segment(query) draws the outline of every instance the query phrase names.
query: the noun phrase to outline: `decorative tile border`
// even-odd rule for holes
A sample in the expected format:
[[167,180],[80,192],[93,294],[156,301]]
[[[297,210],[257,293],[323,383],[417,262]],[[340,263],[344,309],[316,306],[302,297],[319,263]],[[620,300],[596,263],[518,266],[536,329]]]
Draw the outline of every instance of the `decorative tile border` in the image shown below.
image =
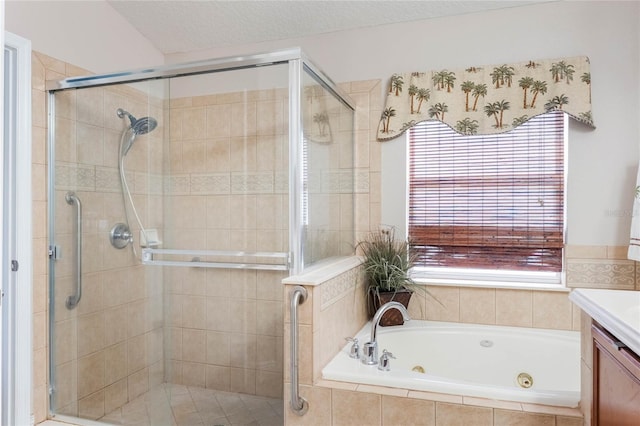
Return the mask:
[[584,287],[624,289],[631,290],[635,289],[636,273],[635,262],[626,260],[604,259],[567,259],[567,285],[570,287]]
[[119,192],[121,188],[119,173],[117,169],[102,167],[96,167],[95,173],[96,175],[96,190],[102,192]]
[[95,166],[90,166],[78,164],[62,164],[60,163],[55,166],[56,172],[56,189],[84,190],[91,191],[95,190],[96,186],[96,175]]
[[361,264],[357,267],[349,270],[333,278],[322,285],[321,298],[321,310],[325,309],[340,299],[353,288],[357,286],[362,279],[363,274]]
[[354,189],[356,193],[369,193],[370,187],[369,170],[364,170],[358,169],[355,173],[355,185]]
[[233,172],[231,175],[231,194],[255,194],[274,193],[274,177],[273,172],[250,172],[246,173],[242,172]]
[[230,177],[229,173],[214,173],[212,174],[192,174],[190,183],[191,187],[191,194],[196,195],[222,195],[229,194],[231,190]]

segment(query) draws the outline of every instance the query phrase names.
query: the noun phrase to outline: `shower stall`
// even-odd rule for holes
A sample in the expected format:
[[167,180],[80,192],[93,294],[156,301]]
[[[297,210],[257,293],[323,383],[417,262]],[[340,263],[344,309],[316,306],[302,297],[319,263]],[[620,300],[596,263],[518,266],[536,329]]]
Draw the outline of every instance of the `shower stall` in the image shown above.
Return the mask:
[[125,424],[210,424],[263,418],[268,424],[282,424],[284,300],[282,279],[354,252],[354,102],[297,48],[284,51],[212,60],[49,82],[49,358],[50,414],[59,418],[67,416]]

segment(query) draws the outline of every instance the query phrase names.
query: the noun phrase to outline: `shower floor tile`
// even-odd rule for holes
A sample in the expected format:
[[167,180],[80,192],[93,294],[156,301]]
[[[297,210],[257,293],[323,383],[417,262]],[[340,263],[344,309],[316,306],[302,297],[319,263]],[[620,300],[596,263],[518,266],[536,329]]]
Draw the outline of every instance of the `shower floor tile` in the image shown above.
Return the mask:
[[239,394],[187,386],[168,384],[162,384],[152,389],[134,400],[104,416],[98,421],[114,425],[149,426],[215,426],[240,425],[263,426],[283,426],[283,400],[250,395]]

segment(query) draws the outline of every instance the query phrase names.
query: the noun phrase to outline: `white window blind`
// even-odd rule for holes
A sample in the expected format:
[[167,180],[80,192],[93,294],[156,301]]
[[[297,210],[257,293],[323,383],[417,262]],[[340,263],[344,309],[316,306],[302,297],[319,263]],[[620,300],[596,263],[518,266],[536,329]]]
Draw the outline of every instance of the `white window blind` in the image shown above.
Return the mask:
[[409,237],[412,249],[418,256],[417,266],[557,272],[562,271],[562,253],[564,237],[564,142],[565,118],[563,112],[555,111],[535,117],[510,132],[494,135],[460,135],[441,122],[429,121],[415,126],[410,130]]

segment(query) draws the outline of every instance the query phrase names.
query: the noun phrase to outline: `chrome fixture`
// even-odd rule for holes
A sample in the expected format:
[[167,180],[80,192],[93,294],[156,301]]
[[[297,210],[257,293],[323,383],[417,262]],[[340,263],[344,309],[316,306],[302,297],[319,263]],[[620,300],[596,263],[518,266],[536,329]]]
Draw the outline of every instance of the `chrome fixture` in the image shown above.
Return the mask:
[[158,126],[157,120],[151,117],[145,117],[137,119],[131,114],[119,107],[116,112],[119,118],[124,118],[125,116],[129,118],[130,124],[129,130],[131,131],[131,135],[127,143],[121,146],[121,155],[125,156],[131,148],[136,137],[137,136],[146,134],[154,130]]
[[82,296],[82,236],[83,232],[82,217],[82,204],[80,200],[74,192],[70,191],[66,193],[65,199],[68,205],[76,205],[76,263],[77,261],[76,270],[76,287],[75,294],[67,297],[65,304],[67,309],[71,310],[75,308],[79,302]]
[[290,365],[290,374],[291,382],[290,395],[291,393],[290,407],[297,415],[302,416],[308,411],[309,407],[308,401],[299,395],[298,358],[298,305],[303,303],[308,298],[308,291],[302,286],[295,286],[290,293],[290,352],[291,356]]
[[359,352],[359,343],[357,338],[346,337],[345,340],[353,343],[350,349],[350,351],[349,355],[351,358],[358,359],[360,355]]
[[385,304],[380,307],[375,314],[372,320],[370,337],[370,341],[364,344],[361,360],[365,365],[376,365],[378,362],[378,355],[376,335],[379,322],[385,312],[391,309],[396,309],[400,311],[403,317],[404,321],[408,321],[411,319],[406,308],[399,302],[392,301]]
[[385,349],[384,348],[382,356],[380,357],[380,361],[378,366],[378,370],[385,371],[390,371],[390,359],[396,359],[394,355]]
[[133,236],[130,230],[129,226],[123,223],[118,223],[114,225],[110,232],[109,238],[112,246],[118,249],[121,249],[127,246],[128,244],[133,242]]
[[[119,107],[116,112],[119,118],[128,118],[130,122],[129,128],[122,134],[119,147],[119,157],[118,166],[122,190],[122,194],[123,206],[125,214],[125,224],[116,224],[112,230],[111,239],[112,245],[117,248],[122,248],[130,243],[134,254],[137,255],[130,230],[129,219],[125,195],[129,199],[130,205],[145,240],[150,241],[146,236],[145,226],[143,226],[132,199],[131,193],[127,183],[124,164],[124,159],[131,148],[137,136],[146,134],[154,130],[158,124],[157,120],[151,117],[145,117],[137,119],[127,111]],[[128,238],[119,237],[118,245],[114,244],[114,237],[113,232],[119,225],[124,225],[129,236]]]

